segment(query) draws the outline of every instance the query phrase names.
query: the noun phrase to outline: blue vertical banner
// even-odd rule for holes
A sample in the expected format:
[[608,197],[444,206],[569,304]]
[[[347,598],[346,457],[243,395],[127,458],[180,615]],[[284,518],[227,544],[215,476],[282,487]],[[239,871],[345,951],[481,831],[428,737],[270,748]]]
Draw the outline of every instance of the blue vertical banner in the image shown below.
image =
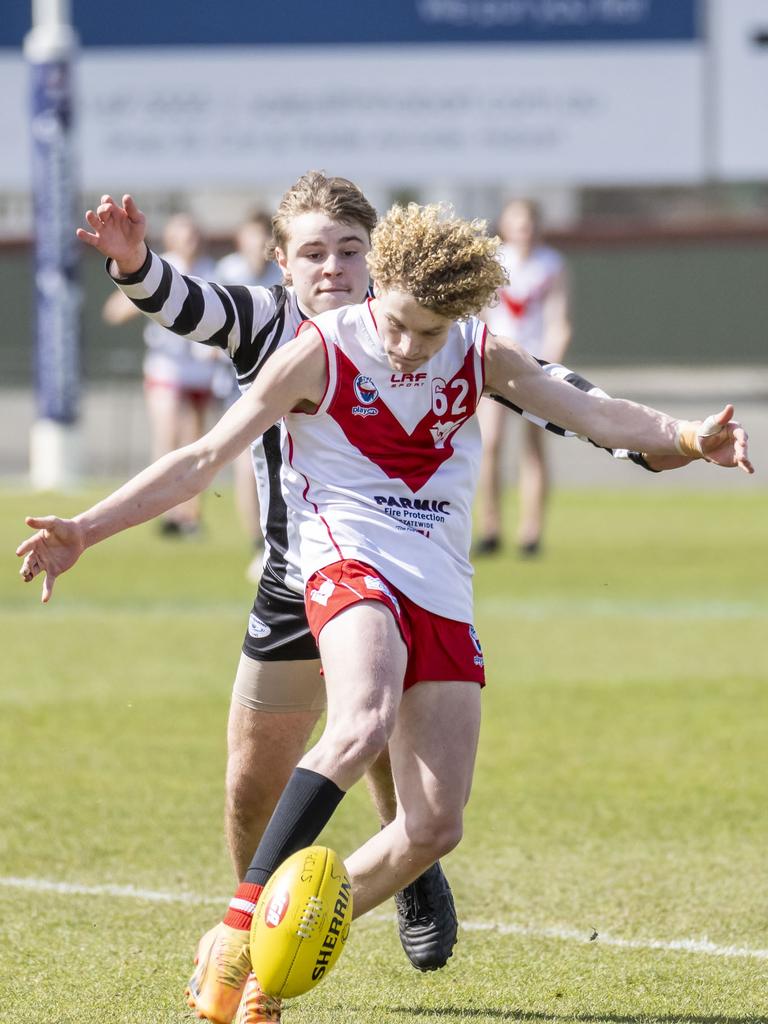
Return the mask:
[[74,424],[78,417],[80,385],[80,318],[81,296],[78,271],[79,247],[74,234],[76,222],[76,203],[72,63],[68,57],[58,54],[55,60],[31,62],[31,86],[32,181],[35,230],[35,377],[37,394],[38,418],[65,425]]

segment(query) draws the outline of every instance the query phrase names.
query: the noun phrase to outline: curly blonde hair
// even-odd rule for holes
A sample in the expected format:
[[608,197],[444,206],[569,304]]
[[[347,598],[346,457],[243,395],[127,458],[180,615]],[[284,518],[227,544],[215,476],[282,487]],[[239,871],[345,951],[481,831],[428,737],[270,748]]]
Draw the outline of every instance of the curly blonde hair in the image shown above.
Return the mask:
[[272,219],[272,242],[269,255],[273,258],[275,248],[279,248],[285,253],[290,232],[290,223],[293,218],[304,213],[319,212],[326,214],[329,218],[346,224],[355,222],[361,224],[370,235],[377,221],[377,213],[360,188],[348,179],[336,176],[331,178],[319,171],[314,170],[306,173],[285,192]]
[[385,290],[396,289],[410,294],[426,309],[451,319],[462,319],[479,312],[492,301],[498,288],[506,282],[506,275],[498,259],[499,238],[487,236],[485,221],[468,221],[457,217],[451,207],[445,204],[419,205],[411,202],[406,208],[395,204],[381,220],[372,234],[372,248],[366,259],[374,282]]

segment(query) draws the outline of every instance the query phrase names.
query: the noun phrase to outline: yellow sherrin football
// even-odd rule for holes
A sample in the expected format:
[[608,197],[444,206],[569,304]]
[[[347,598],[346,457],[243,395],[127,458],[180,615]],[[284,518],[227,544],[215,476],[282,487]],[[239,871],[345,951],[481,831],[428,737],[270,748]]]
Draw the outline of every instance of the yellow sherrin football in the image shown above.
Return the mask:
[[326,976],[339,958],[348,937],[352,914],[352,889],[343,861],[332,849],[314,845],[288,857],[273,874],[260,896],[253,916],[250,941],[252,967],[263,991],[270,996],[291,998],[307,992]]

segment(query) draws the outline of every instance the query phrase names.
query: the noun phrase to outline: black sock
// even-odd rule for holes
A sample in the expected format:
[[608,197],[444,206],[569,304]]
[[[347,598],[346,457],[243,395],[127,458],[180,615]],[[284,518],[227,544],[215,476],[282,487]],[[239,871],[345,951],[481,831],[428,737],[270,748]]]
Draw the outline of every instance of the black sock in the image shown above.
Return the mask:
[[334,812],[345,793],[333,781],[318,773],[298,767],[293,772],[266,828],[245,877],[245,882],[264,886],[271,875],[286,858],[305,847],[312,845]]

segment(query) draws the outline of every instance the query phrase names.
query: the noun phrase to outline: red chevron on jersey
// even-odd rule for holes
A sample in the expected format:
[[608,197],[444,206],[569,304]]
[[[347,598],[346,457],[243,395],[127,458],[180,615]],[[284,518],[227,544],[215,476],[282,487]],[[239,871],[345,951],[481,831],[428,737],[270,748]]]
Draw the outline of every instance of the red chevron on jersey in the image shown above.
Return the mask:
[[516,299],[510,296],[507,292],[502,289],[499,293],[501,299],[503,303],[507,308],[511,315],[517,318],[521,317],[525,313],[528,302],[528,298],[520,299]]
[[410,390],[391,386],[393,372],[370,305],[363,304],[320,313],[312,320],[323,338],[327,355],[328,386],[320,404],[312,414],[296,411],[285,417],[284,430],[291,451],[281,480],[289,509],[289,527],[299,531],[302,571],[306,579],[336,561],[353,559],[369,566],[416,604],[442,617],[465,623],[472,619],[472,567],[468,558],[473,496],[481,455],[481,437],[475,410],[485,383],[484,358],[485,325],[475,317],[452,324],[442,345],[421,368],[423,384]]
[[334,348],[338,370],[338,384],[327,413],[338,423],[348,441],[392,479],[400,479],[414,492],[422,488],[438,469],[453,453],[451,438],[474,413],[479,399],[475,379],[473,349],[467,352],[462,367],[445,385],[444,393],[457,396],[452,406],[446,401],[446,411],[441,417],[431,408],[409,434],[378,393],[373,400],[372,392],[364,397],[367,415],[360,415],[360,394],[354,385],[362,375],[353,362],[339,348]]

